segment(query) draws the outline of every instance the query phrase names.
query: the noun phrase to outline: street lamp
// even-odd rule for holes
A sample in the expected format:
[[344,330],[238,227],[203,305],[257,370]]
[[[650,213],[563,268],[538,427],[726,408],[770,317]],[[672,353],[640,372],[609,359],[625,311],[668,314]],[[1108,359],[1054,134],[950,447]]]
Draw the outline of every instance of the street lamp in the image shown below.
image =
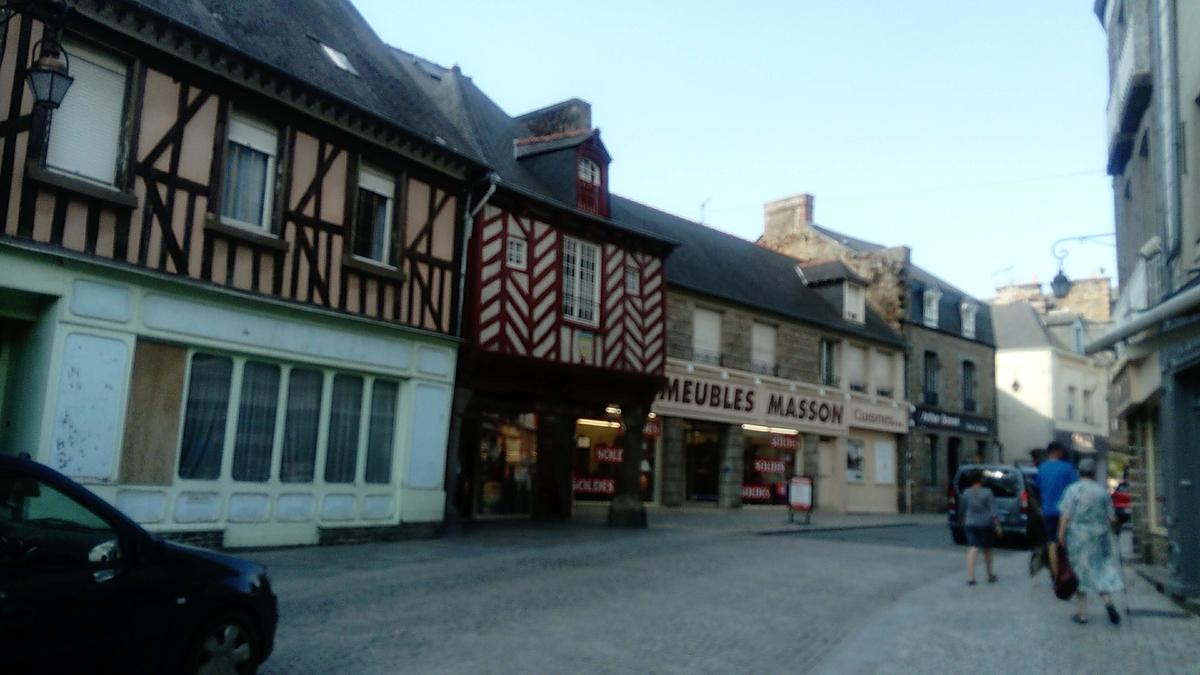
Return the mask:
[[50,109],[58,108],[74,80],[69,73],[69,64],[68,55],[57,40],[49,36],[36,43],[34,50],[36,56],[34,62],[27,71],[26,80],[37,105]]
[[1068,242],[1086,242],[1108,237],[1115,237],[1115,232],[1100,233],[1060,238],[1052,244],[1052,253],[1058,261],[1058,271],[1051,283],[1051,290],[1056,298],[1062,299],[1069,293],[1072,283],[1065,273],[1063,267],[1063,262],[1069,253],[1064,245]]

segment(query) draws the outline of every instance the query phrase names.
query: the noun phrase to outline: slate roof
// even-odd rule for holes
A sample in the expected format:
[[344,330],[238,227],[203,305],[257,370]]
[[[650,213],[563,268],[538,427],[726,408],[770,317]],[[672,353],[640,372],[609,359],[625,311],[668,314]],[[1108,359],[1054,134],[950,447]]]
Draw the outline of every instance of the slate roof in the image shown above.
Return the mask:
[[[978,306],[976,317],[976,340],[989,346],[996,346],[991,310],[989,306],[921,267],[910,262],[906,271],[909,282],[910,292],[914,289],[938,289],[942,294],[939,304],[938,330],[956,335],[961,337],[962,332],[960,304],[963,300],[970,300]],[[830,229],[814,224],[813,229],[854,251],[863,252],[879,252],[888,248],[880,244],[848,236]],[[915,325],[924,325],[918,322],[909,320]]]
[[[479,163],[481,158],[446,117],[424,94],[410,73],[398,67],[388,47],[348,0],[213,0],[126,0],[129,4],[162,17],[220,43],[227,48],[324,91],[329,95]],[[345,54],[359,75],[337,68],[319,47],[318,40]]]
[[797,260],[736,237],[617,195],[611,195],[612,219],[682,242],[666,260],[666,278],[669,284],[701,294],[788,318],[829,328],[840,332],[854,334],[887,344],[903,346],[903,340],[876,313],[868,309],[865,324],[860,325],[843,319],[840,310],[825,300],[814,289],[803,284],[795,270]]
[[813,261],[800,263],[806,281],[811,285],[821,285],[826,283],[847,280],[862,285],[868,285],[868,281],[857,274],[840,260],[825,260],[823,261]]
[[995,330],[996,347],[1000,350],[1007,349],[1062,348],[1067,347],[1051,334],[1035,309],[1027,303],[1020,302],[992,306],[992,313]]

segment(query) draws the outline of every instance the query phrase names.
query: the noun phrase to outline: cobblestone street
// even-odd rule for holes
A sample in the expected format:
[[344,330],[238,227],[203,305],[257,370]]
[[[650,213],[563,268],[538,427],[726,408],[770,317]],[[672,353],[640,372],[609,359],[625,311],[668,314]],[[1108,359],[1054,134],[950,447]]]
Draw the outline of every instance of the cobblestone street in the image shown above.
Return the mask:
[[[998,558],[999,583],[968,588],[962,583],[962,549],[952,546],[940,519],[929,517],[830,521],[831,529],[764,536],[787,528],[779,511],[734,514],[685,511],[675,514],[652,512],[650,531],[611,530],[587,519],[566,525],[495,523],[451,533],[439,540],[255,552],[248,556],[270,565],[282,612],[275,654],[262,670],[268,673],[528,673],[936,672],[965,665],[984,672],[1196,672],[1200,620],[1170,617],[1175,608],[1139,579],[1129,597],[1136,615],[1117,629],[1102,622],[1098,606],[1092,625],[1081,627],[1068,622],[1070,606],[1054,599],[1044,577],[1031,581],[1025,574],[1025,552],[1000,551]],[[1061,645],[1054,654],[1030,649],[1035,644]]]

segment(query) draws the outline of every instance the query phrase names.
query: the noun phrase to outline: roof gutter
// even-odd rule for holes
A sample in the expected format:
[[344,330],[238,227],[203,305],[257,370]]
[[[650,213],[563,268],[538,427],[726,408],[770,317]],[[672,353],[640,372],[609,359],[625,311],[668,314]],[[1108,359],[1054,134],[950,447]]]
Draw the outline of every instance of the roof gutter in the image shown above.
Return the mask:
[[1140,315],[1122,324],[1085,346],[1085,353],[1092,354],[1111,348],[1120,342],[1140,332],[1153,327],[1164,321],[1177,317],[1200,306],[1200,285],[1196,285],[1149,309]]
[[461,336],[462,328],[462,320],[465,304],[465,286],[469,256],[469,246],[473,233],[473,226],[475,218],[486,205],[496,190],[500,179],[499,175],[494,171],[489,171],[485,179],[489,185],[487,190],[477,204],[472,209],[470,189],[468,193],[464,211],[464,222],[459,274],[458,305],[456,309],[456,321],[455,325]]

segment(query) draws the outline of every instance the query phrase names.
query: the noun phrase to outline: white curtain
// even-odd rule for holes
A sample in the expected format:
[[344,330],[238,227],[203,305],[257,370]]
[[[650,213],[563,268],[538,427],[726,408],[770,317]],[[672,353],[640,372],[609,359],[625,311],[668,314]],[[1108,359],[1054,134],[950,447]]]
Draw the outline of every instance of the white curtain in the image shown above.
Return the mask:
[[365,472],[366,483],[389,483],[391,479],[396,406],[398,397],[398,383],[378,380],[373,384]]
[[281,482],[309,482],[313,480],[319,425],[323,378],[320,372],[293,368],[289,376],[288,397],[281,461],[280,478]]
[[244,366],[233,460],[232,477],[240,481],[265,482],[269,477],[271,464],[280,378],[280,370],[278,366],[256,362],[246,362]]
[[232,359],[213,355],[196,353],[192,360],[180,453],[179,477],[187,479],[217,479],[220,474],[232,369]]
[[339,374],[334,377],[332,393],[330,419],[324,476],[327,483],[354,483],[357,457],[363,386],[362,377]]

